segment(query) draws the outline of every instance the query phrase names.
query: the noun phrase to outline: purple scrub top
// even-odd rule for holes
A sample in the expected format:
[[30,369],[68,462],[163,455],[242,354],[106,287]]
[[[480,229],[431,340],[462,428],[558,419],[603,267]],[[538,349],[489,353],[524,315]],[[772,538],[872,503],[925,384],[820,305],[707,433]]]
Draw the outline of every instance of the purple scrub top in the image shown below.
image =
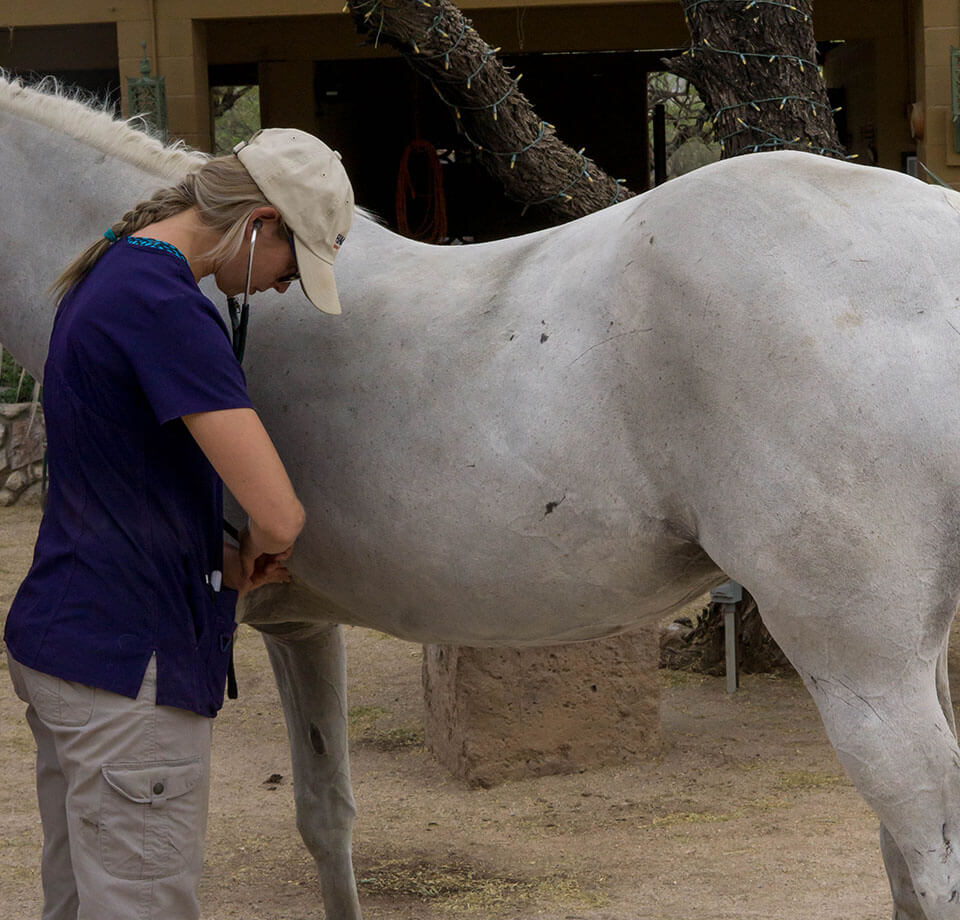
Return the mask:
[[242,369],[233,354],[227,329],[214,305],[201,292],[180,252],[123,239],[108,250],[87,277],[63,299],[57,313],[44,372],[43,404],[48,438],[49,492],[32,565],[10,609],[4,637],[10,654],[26,667],[135,698],[151,655],[157,655],[157,702],[213,717],[221,706],[234,629],[235,591],[212,589],[222,565],[222,483],[181,420],[186,414],[251,406]]

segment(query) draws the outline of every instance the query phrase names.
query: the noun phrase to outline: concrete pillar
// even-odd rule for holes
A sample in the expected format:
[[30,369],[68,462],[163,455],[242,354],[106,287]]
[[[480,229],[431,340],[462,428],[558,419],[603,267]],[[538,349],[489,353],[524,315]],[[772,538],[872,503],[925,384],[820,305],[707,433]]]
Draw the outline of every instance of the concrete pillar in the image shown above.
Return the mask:
[[917,59],[919,75],[918,92],[923,103],[923,138],[918,144],[918,156],[933,172],[956,187],[960,187],[960,171],[952,167],[960,167],[960,154],[955,150],[950,85],[950,46],[960,46],[960,5],[954,0],[923,0],[922,33],[917,35]]
[[450,646],[425,646],[423,664],[425,703],[425,740],[428,748],[449,771],[471,785],[490,786],[506,780],[581,771],[602,766],[637,762],[657,754],[660,745],[659,722],[658,638],[656,630],[648,628],[603,640],[570,645],[523,649],[480,649]]
[[154,74],[165,77],[169,136],[171,140],[181,139],[190,147],[205,151],[212,150],[212,140],[205,28],[202,22],[189,19],[159,18],[155,24],[149,19],[120,21],[117,25],[119,66],[122,85],[124,114],[130,115],[126,93],[127,77],[138,77],[143,51],[141,42],[147,41],[147,52]]
[[212,149],[211,117],[205,27],[202,22],[188,19],[161,19],[158,23],[158,45],[160,73],[165,76],[170,136],[184,141],[189,146],[206,152]]

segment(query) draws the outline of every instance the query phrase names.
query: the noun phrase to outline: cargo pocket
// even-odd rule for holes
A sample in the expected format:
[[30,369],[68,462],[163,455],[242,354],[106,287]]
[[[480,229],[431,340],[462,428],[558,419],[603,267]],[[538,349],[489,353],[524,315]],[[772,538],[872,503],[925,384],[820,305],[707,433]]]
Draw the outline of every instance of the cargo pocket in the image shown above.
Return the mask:
[[42,721],[50,726],[77,727],[86,725],[92,714],[96,690],[90,686],[66,680],[30,669],[23,668],[22,677],[30,702]]
[[206,807],[204,766],[199,756],[188,760],[133,764],[106,764],[101,767],[103,781],[100,823],[100,849],[103,868],[114,877],[127,880],[161,879],[176,874],[192,864],[198,847],[202,846]]

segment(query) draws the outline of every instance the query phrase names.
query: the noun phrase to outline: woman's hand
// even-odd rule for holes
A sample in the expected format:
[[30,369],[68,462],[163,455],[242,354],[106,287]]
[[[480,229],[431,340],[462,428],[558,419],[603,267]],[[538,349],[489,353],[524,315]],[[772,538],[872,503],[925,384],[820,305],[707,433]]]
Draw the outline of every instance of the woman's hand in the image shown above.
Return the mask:
[[[284,563],[292,554],[292,546],[281,553],[272,554],[259,552],[252,546],[249,536],[249,531],[245,530],[241,533],[241,548],[224,543],[223,576],[224,585],[238,591],[242,597],[250,591],[269,583],[283,583],[291,580],[291,576]],[[245,544],[249,553],[257,553],[244,558],[243,551]]]
[[223,582],[243,594],[264,584],[290,581],[290,574],[283,563],[288,559],[305,520],[304,511],[274,446],[257,415],[252,409],[240,408],[197,413],[183,416],[183,422],[232,495],[249,516],[249,527],[240,534],[240,548],[225,546]]

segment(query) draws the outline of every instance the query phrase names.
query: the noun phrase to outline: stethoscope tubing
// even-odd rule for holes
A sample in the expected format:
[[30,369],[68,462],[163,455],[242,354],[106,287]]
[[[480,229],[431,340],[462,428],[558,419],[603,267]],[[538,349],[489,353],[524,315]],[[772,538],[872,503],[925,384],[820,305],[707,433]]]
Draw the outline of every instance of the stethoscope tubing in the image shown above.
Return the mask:
[[257,238],[262,225],[260,220],[255,220],[252,227],[243,303],[239,305],[234,297],[228,297],[228,306],[233,334],[233,350],[238,361],[242,363],[244,357],[249,315],[249,298],[254,254]]

